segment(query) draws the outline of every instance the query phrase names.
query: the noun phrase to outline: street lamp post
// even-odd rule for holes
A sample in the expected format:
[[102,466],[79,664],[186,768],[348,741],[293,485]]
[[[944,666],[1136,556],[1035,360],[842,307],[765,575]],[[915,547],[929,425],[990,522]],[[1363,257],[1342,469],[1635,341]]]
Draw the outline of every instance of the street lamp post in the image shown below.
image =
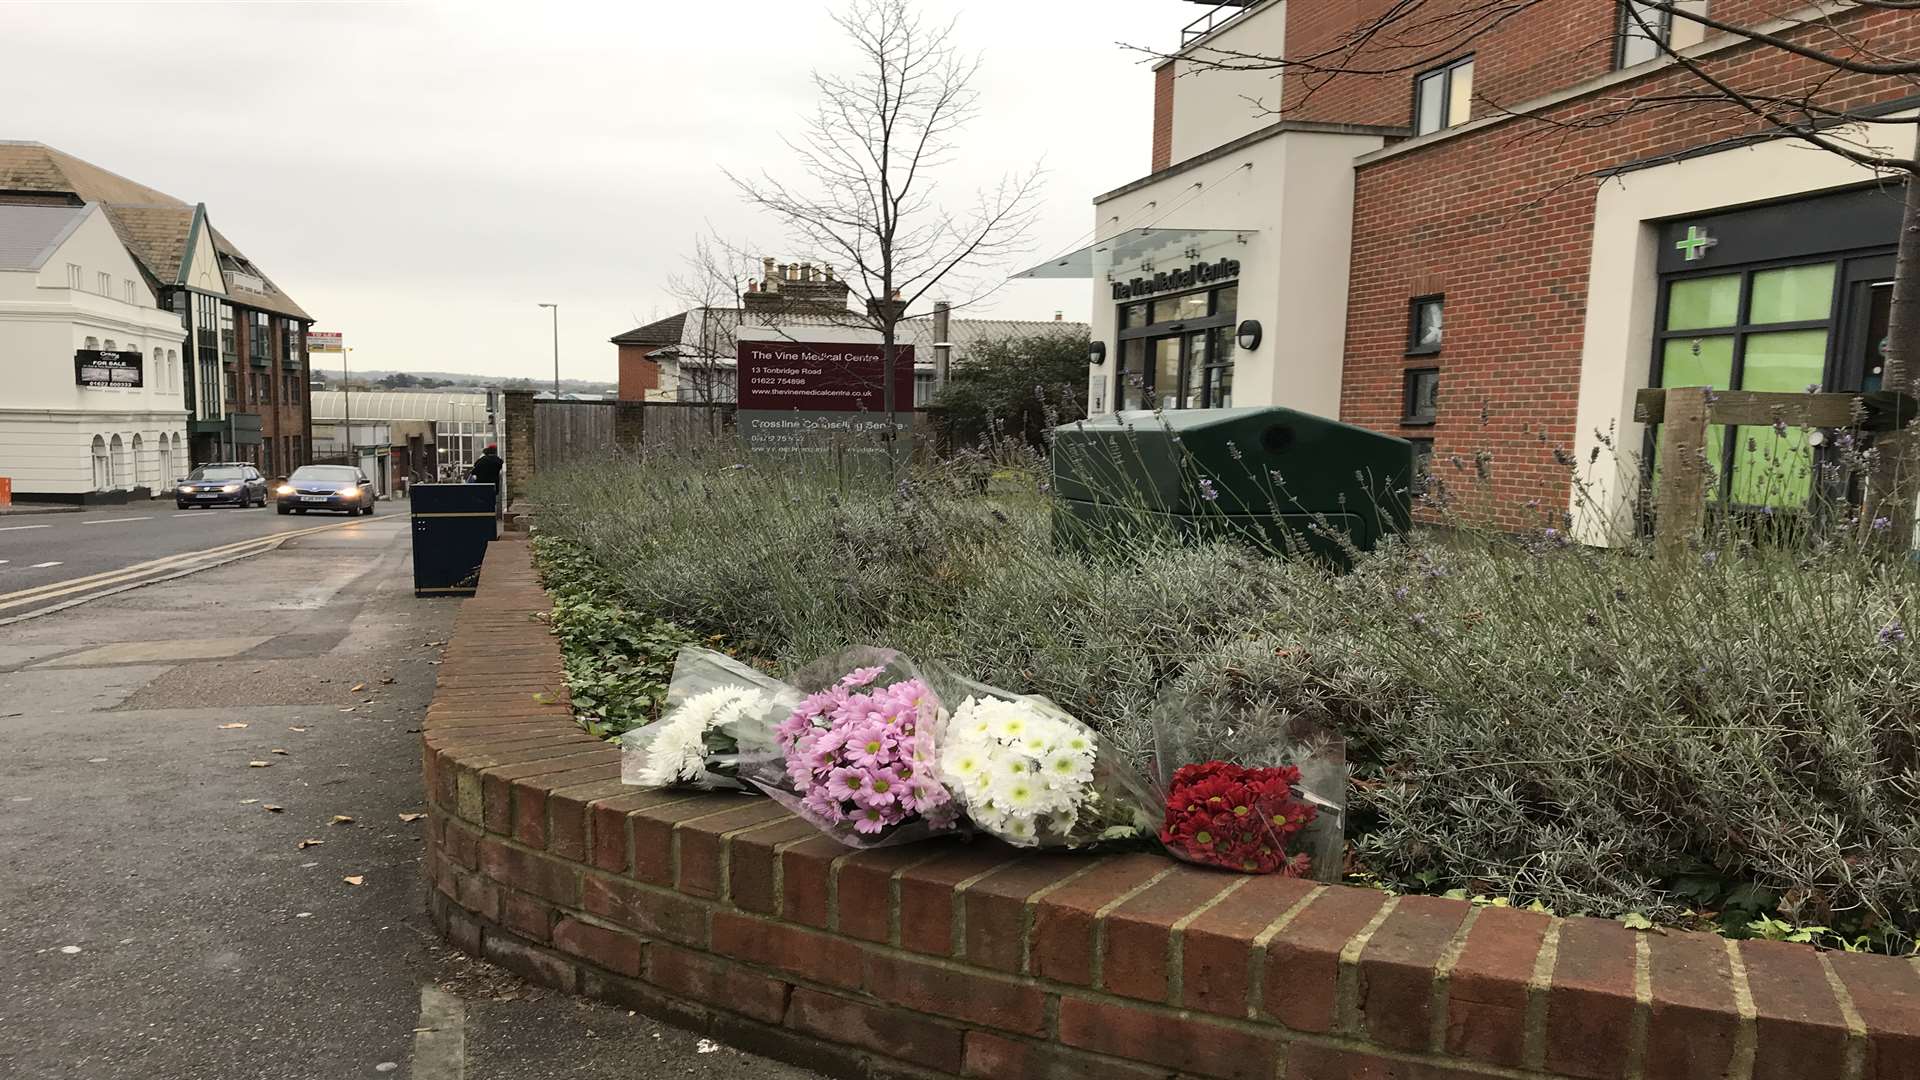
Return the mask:
[[557,326],[558,303],[540,303],[538,307],[552,309],[553,335],[554,376],[554,397],[555,401],[560,401],[560,375]]

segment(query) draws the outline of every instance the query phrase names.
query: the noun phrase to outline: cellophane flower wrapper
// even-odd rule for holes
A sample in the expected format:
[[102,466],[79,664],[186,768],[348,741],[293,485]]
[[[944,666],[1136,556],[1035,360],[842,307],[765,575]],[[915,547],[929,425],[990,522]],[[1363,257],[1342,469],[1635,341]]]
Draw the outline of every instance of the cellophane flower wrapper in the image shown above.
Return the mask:
[[684,787],[703,790],[755,790],[741,775],[744,762],[764,760],[776,751],[772,726],[787,715],[802,696],[793,687],[717,651],[689,646],[677,653],[665,709],[658,721],[622,734],[622,782],[644,788]]
[[935,735],[939,779],[954,796],[973,827],[1016,847],[1079,849],[1151,835],[1159,824],[1130,765],[1094,730],[1046,697],[1017,694],[974,681],[934,664],[927,669],[928,680],[949,710]]
[[903,844],[963,832],[959,806],[937,776],[935,737],[942,714],[941,702],[915,664],[894,650],[860,647],[818,660],[790,676],[799,699],[779,716],[773,728],[774,753],[743,764],[742,774],[773,799],[846,846],[865,849]]
[[1209,704],[1175,699],[1166,704],[1155,728],[1155,753],[1149,777],[1155,801],[1159,839],[1168,853],[1185,861],[1249,873],[1278,873],[1330,882],[1339,881],[1344,868],[1346,783],[1345,738],[1282,710],[1250,707],[1224,726],[1214,719],[1202,737],[1195,716]]

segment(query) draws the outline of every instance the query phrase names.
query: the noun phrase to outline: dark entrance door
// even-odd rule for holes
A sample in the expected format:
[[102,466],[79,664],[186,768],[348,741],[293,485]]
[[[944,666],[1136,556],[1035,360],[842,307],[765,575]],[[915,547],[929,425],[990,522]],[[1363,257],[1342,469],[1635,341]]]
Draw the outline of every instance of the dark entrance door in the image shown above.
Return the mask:
[[1840,352],[1831,379],[1831,389],[1837,392],[1872,392],[1882,388],[1895,259],[1891,254],[1849,260],[1846,270],[1843,323],[1844,329]]

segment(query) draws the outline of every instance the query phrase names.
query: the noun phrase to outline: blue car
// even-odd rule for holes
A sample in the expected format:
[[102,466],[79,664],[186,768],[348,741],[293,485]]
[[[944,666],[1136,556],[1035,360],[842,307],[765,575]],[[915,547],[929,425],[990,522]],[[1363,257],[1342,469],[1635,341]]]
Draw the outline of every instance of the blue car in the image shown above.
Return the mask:
[[296,469],[275,491],[277,512],[283,515],[296,512],[304,514],[310,510],[325,510],[368,515],[375,513],[375,490],[372,483],[360,469],[351,466],[307,465]]

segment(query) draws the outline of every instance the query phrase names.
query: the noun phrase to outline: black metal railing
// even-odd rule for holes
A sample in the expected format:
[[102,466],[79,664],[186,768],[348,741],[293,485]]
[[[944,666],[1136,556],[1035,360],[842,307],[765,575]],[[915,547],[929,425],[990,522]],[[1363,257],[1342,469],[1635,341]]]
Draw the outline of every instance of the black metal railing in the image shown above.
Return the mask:
[[1183,28],[1181,36],[1181,49],[1186,47],[1245,14],[1259,0],[1225,0]]

